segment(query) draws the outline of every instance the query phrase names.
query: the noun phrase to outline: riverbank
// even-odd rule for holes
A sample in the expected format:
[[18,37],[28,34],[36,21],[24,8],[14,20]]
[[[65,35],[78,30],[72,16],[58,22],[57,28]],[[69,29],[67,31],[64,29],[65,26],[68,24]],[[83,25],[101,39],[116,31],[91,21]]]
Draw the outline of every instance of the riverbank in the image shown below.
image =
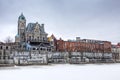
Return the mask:
[[15,64],[0,64],[0,67],[11,67],[15,66]]

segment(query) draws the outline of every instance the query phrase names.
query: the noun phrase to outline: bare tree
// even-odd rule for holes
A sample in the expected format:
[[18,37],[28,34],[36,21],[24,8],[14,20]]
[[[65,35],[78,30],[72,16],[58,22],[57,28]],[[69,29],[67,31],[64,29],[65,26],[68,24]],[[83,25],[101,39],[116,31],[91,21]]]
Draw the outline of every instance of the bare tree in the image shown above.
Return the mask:
[[4,41],[5,43],[9,43],[13,42],[13,40],[9,35]]

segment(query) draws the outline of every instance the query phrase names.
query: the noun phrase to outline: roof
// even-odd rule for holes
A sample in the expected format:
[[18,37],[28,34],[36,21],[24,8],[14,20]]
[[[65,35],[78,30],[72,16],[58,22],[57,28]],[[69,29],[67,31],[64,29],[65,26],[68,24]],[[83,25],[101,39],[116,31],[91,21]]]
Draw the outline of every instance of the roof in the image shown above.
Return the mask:
[[0,45],[7,45],[7,46],[11,45],[15,45],[15,42],[6,43],[0,42]]
[[7,45],[14,45],[15,43],[16,42],[12,42],[8,43],[4,43]]
[[1,42],[0,41],[0,45],[3,45],[5,43]]
[[18,19],[21,20],[26,20],[23,14],[22,12]]
[[56,40],[56,38],[52,33],[51,37]]
[[36,23],[28,23],[26,30],[28,32],[33,32],[35,27],[36,27],[37,23],[39,26],[39,29],[41,33],[45,33],[44,28],[43,26],[40,26],[40,23],[39,25],[36,21]]
[[30,44],[28,45],[27,43],[27,46],[34,47],[32,46],[37,47],[49,47],[51,45],[49,43],[45,44],[47,43],[41,43],[39,44]]
[[35,23],[28,23],[26,30],[27,31],[33,31],[34,29]]

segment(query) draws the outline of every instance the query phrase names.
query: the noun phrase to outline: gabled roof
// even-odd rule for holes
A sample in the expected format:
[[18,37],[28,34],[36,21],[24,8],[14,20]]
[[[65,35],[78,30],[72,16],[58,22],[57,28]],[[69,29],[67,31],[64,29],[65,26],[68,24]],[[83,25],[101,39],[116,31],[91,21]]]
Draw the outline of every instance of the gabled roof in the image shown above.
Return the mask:
[[47,46],[43,43],[39,43],[41,44],[38,46],[45,47]]
[[39,47],[50,47],[50,44],[40,43]]
[[26,30],[28,32],[33,32],[35,27],[36,27],[36,24],[38,24],[39,26],[39,29],[41,33],[45,33],[44,28],[42,25],[41,27],[40,24],[36,23],[28,23]]
[[30,31],[30,32],[34,30],[35,23],[28,23],[26,30],[26,31]]
[[52,33],[51,37],[56,40],[56,38]]

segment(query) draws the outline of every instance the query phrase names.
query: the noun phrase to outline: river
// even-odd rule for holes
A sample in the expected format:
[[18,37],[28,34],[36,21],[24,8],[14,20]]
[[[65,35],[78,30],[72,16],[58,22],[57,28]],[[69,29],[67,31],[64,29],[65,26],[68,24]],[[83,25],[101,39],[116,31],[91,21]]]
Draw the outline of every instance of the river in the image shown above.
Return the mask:
[[77,65],[65,64],[54,64],[50,65],[45,65],[37,66],[39,65],[31,66],[23,66],[7,67],[0,67],[0,80],[120,80],[120,64],[81,64]]

